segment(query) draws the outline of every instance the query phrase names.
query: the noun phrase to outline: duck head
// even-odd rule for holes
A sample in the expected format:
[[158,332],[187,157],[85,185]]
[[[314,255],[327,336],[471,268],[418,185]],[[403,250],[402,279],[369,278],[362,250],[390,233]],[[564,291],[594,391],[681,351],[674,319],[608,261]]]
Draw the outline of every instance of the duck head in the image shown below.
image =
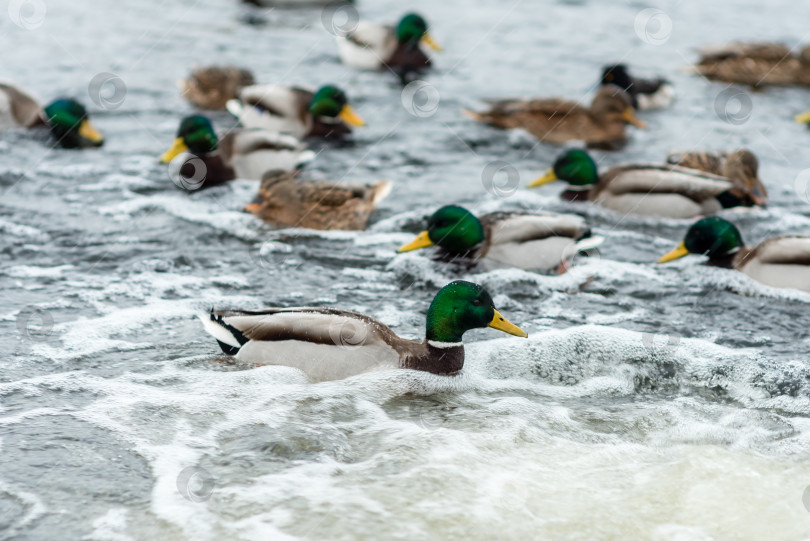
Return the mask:
[[477,328],[491,327],[519,337],[528,337],[527,333],[504,318],[495,308],[492,298],[488,292],[481,286],[467,281],[457,280],[443,287],[435,296],[427,312],[426,325],[426,336],[429,341],[443,343],[461,343],[463,335],[466,331]]
[[52,102],[43,109],[44,118],[52,134],[63,148],[75,148],[98,147],[103,146],[104,136],[94,128],[90,122],[86,108],[76,100],[69,98],[61,98]]
[[690,254],[704,255],[712,259],[720,258],[732,255],[744,247],[743,239],[737,227],[723,218],[715,217],[708,217],[697,221],[688,230],[683,241],[674,249],[659,259],[657,263],[664,263],[678,259]]
[[440,208],[429,217],[426,230],[420,233],[414,240],[398,249],[399,253],[406,252],[434,245],[439,246],[450,252],[459,253],[467,252],[485,240],[484,229],[479,219],[466,209],[455,205],[449,205]]

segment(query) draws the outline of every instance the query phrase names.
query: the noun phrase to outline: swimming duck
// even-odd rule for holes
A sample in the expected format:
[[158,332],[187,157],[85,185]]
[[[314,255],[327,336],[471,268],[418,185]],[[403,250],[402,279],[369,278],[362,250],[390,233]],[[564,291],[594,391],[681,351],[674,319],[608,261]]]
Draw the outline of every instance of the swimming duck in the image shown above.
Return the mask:
[[766,207],[768,200],[768,194],[764,185],[758,176],[758,160],[752,152],[746,149],[739,149],[731,152],[723,151],[694,151],[670,153],[667,157],[667,163],[707,172],[727,178],[736,184],[728,193],[721,194],[718,199],[728,199],[721,204],[726,208],[741,206],[749,207],[754,206]]
[[253,75],[249,70],[231,66],[210,66],[194,70],[188,78],[180,83],[182,94],[189,102],[202,109],[217,110],[224,109],[228,100],[237,98],[244,87],[256,84]]
[[391,190],[391,185],[387,180],[374,185],[347,185],[298,181],[288,171],[267,171],[263,177],[256,199],[244,209],[255,214],[270,224],[281,227],[299,227],[323,230],[339,229],[344,230],[361,230],[365,228],[372,212]]
[[641,110],[659,109],[667,107],[672,103],[674,96],[674,90],[670,82],[663,78],[651,79],[644,79],[631,76],[627,71],[627,67],[623,64],[604,66],[600,85],[615,85],[623,89],[630,95],[634,108]]
[[399,248],[399,253],[436,245],[440,248],[439,254],[443,259],[454,260],[458,258],[476,260],[484,258],[489,262],[531,270],[565,269],[567,261],[579,252],[596,247],[604,239],[592,236],[583,219],[579,216],[547,213],[541,214],[498,212],[477,217],[461,206],[449,205],[440,208],[428,218],[427,228],[412,241]]
[[693,70],[709,79],[750,85],[754,87],[769,85],[810,85],[810,46],[803,47],[797,55],[784,45],[777,43],[731,43],[718,46],[707,47],[701,51],[701,58]]
[[[195,178],[199,185],[192,189],[198,189],[215,185],[237,178],[260,180],[266,171],[275,169],[296,170],[313,158],[314,154],[295,138],[259,129],[231,130],[219,140],[210,121],[206,116],[195,114],[186,117],[181,121],[173,146],[159,158],[162,163],[178,163],[180,176],[186,179]],[[193,156],[203,161],[205,171],[199,172],[193,161],[188,160]],[[186,159],[174,161],[181,154],[187,155]]]
[[735,269],[768,286],[783,288],[793,288],[810,292],[810,236],[781,236],[767,239],[752,249],[746,247],[739,231],[735,225],[719,217],[708,217],[698,221],[689,228],[683,241],[673,250],[659,259],[658,263],[666,263],[690,254],[707,255],[709,265]]
[[359,22],[354,30],[337,37],[339,50],[342,61],[349,66],[362,69],[374,69],[389,68],[400,77],[402,82],[407,82],[411,75],[420,73],[430,67],[431,61],[422,48],[421,43],[439,52],[442,48],[434,41],[428,32],[428,25],[423,17],[413,12],[402,17],[396,26],[363,22]]
[[301,88],[270,84],[250,86],[243,88],[238,100],[229,100],[225,106],[246,128],[261,128],[276,132],[287,133],[299,138],[341,136],[351,133],[351,126],[363,126],[365,121],[350,107],[345,93],[336,86],[326,85],[314,92]]
[[15,127],[33,128],[42,125],[47,126],[59,146],[70,149],[92,147],[98,147],[103,144],[104,138],[92,125],[89,120],[87,111],[84,106],[74,99],[68,98],[56,99],[43,109],[36,100],[20,89],[10,84],[0,83],[0,129]]
[[463,333],[471,329],[489,327],[520,337],[528,337],[525,332],[505,319],[497,310],[489,293],[479,285],[464,281],[454,281],[443,287],[435,296],[426,314],[426,338],[422,341],[402,339],[383,323],[368,316],[351,311],[312,307],[278,308],[255,312],[232,310],[212,311],[208,317],[201,317],[205,330],[217,340],[223,352],[243,361],[264,365],[280,365],[298,368],[315,381],[336,380],[367,372],[392,369],[412,369],[443,375],[454,375],[462,369],[464,361]]
[[641,128],[646,125],[635,116],[630,96],[623,90],[614,85],[600,87],[589,108],[584,107],[575,102],[559,99],[505,100],[493,102],[490,110],[482,113],[464,111],[474,119],[503,129],[523,128],[545,143],[561,144],[573,140],[582,140],[592,146],[614,149],[620,147],[626,141],[625,128],[628,123]]
[[561,198],[571,201],[591,201],[621,213],[676,218],[686,218],[715,213],[729,206],[738,206],[745,197],[733,195],[740,190],[748,190],[743,186],[738,186],[727,178],[698,170],[667,164],[626,164],[614,166],[600,176],[594,161],[586,151],[579,149],[572,149],[563,153],[545,175],[530,183],[528,187],[538,187],[559,179],[569,183],[569,188],[561,194]]

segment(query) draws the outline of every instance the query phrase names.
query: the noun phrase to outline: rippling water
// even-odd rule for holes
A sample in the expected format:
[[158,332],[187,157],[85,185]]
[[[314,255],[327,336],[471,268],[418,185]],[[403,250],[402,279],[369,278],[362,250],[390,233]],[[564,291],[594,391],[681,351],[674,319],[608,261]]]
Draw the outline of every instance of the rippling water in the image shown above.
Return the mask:
[[[108,142],[102,150],[49,150],[45,138],[11,131],[0,136],[0,262],[2,366],[0,373],[0,537],[16,539],[747,539],[807,539],[810,516],[801,499],[810,481],[810,314],[810,294],[764,287],[739,274],[698,265],[690,258],[661,268],[652,263],[684,233],[689,221],[639,219],[558,201],[559,186],[500,193],[485,188],[481,172],[496,159],[513,164],[523,186],[550,164],[559,149],[472,123],[459,112],[487,97],[560,95],[587,99],[602,64],[623,60],[644,74],[666,73],[679,93],[673,109],[643,115],[648,124],[621,153],[595,153],[602,167],[629,160],[660,161],[670,149],[749,147],[757,153],[772,202],[769,209],[731,215],[750,243],[781,232],[810,233],[810,203],[802,175],[810,166],[810,133],[790,118],[810,106],[810,93],[801,89],[735,90],[728,104],[726,88],[677,71],[694,59],[697,45],[734,39],[806,40],[808,6],[794,2],[528,2],[413,2],[407,6],[425,14],[444,49],[427,79],[440,101],[409,111],[392,76],[344,70],[318,9],[252,10],[229,0],[59,3],[47,0],[41,25],[23,30],[2,13],[0,43],[6,52],[0,74],[46,101],[63,93],[83,98]],[[478,212],[516,208],[582,212],[608,241],[564,276],[542,276],[511,269],[472,275],[492,292],[501,311],[531,334],[525,341],[484,330],[471,332],[464,374],[451,378],[404,371],[370,374],[335,383],[310,384],[292,368],[236,366],[221,354],[194,317],[210,308],[311,304],[349,308],[378,317],[404,337],[422,336],[426,308],[437,287],[459,276],[420,253],[394,254],[439,203],[461,202]],[[239,210],[254,194],[255,183],[244,181],[190,195],[178,190],[156,158],[170,145],[180,117],[190,110],[175,85],[193,64],[233,62],[252,68],[260,81],[342,85],[368,123],[349,145],[324,147],[308,171],[312,178],[361,182],[389,179],[396,185],[366,233],[274,231]],[[648,44],[635,32],[640,12],[653,6],[673,23],[666,43]],[[90,101],[87,85],[99,73],[117,74],[127,87],[121,106]],[[360,14],[371,19],[394,19],[406,8],[399,1],[359,1]],[[649,43],[661,36],[660,18],[640,30]],[[225,114],[213,115],[220,130],[233,125]]]

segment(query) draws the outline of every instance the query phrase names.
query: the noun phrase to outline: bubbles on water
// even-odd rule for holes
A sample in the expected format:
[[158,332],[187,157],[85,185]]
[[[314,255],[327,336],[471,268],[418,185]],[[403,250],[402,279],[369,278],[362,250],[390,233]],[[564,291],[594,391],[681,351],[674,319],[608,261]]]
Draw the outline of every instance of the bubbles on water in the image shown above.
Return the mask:
[[671,19],[664,11],[654,8],[648,8],[639,12],[636,16],[634,22],[634,30],[639,39],[646,43],[653,45],[663,45],[668,41],[672,34],[673,24]]
[[440,101],[440,95],[436,87],[422,80],[416,80],[407,84],[403,89],[401,95],[401,102],[404,108],[412,115],[419,118],[427,118],[432,116],[437,112]]
[[216,485],[215,478],[206,469],[199,467],[187,467],[181,471],[177,478],[176,484],[178,492],[185,498],[190,501],[197,503],[207,501],[211,496]]

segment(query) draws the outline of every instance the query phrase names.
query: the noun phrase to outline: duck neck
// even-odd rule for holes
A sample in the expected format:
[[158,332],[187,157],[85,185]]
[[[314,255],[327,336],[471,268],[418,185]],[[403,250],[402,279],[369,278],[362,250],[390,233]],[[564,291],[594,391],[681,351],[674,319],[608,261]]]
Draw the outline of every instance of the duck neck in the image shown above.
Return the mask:
[[584,186],[570,186],[560,194],[561,199],[568,201],[572,201],[579,202],[588,200],[590,191],[593,185],[588,185]]
[[403,368],[418,370],[440,375],[448,375],[457,373],[462,369],[464,362],[464,348],[462,342],[444,342],[427,339],[422,344],[424,348],[422,354],[411,358],[406,361]]

